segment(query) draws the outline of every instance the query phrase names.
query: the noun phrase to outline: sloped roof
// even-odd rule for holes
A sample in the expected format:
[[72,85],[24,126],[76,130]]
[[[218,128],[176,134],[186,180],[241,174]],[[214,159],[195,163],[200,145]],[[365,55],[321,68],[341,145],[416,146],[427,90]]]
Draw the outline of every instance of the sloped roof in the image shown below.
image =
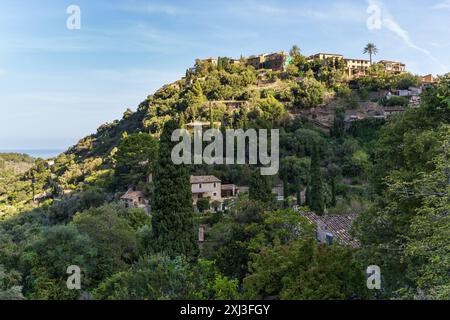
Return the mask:
[[301,212],[301,215],[308,219],[311,223],[316,224],[321,224],[322,228],[330,232],[340,243],[352,246],[353,247],[359,247],[359,242],[350,235],[350,229],[354,220],[355,220],[358,214],[340,215],[327,215],[319,216],[314,213],[309,213]]
[[221,181],[221,180],[214,176],[210,175],[206,176],[191,176],[190,178],[190,182],[191,184],[202,183],[215,183],[213,182],[220,183]]
[[121,199],[126,200],[136,200],[140,197],[145,198],[145,194],[141,191],[134,191],[131,187],[122,197],[121,195]]
[[386,64],[396,64],[405,65],[404,63],[396,61],[385,60],[381,60],[377,63]]

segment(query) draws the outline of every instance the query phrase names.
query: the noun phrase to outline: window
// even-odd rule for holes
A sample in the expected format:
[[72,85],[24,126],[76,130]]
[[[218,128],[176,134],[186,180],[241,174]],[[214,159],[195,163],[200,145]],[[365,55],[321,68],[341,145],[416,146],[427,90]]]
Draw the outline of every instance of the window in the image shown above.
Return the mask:
[[214,183],[214,188],[216,188],[216,183]]
[[199,184],[199,188],[202,188],[202,184]]
[[327,233],[326,236],[326,242],[328,245],[332,245],[333,243],[333,235],[329,233]]
[[215,192],[214,191],[213,196],[217,196],[217,193]]

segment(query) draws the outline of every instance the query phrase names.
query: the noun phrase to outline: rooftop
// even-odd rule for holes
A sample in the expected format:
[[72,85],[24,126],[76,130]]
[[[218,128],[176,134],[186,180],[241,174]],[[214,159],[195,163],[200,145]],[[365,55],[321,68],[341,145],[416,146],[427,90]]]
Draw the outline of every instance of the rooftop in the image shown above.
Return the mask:
[[221,180],[214,176],[210,175],[208,176],[191,176],[190,178],[190,182],[191,184],[204,183],[216,183],[214,182],[220,183],[221,181]]
[[301,215],[308,219],[311,223],[318,224],[322,224],[323,228],[328,231],[332,233],[335,238],[341,243],[355,247],[359,247],[359,242],[351,236],[349,232],[353,222],[356,218],[358,214],[342,215],[329,215],[319,216],[314,213],[303,213],[302,211]]
[[134,200],[139,198],[140,197],[145,198],[145,194],[141,191],[134,191],[133,189],[129,189],[121,198],[121,199],[128,200]]
[[397,61],[381,60],[377,63],[383,63],[381,64],[388,63],[395,64],[406,65],[402,63]]
[[321,52],[311,55],[311,57],[319,55],[323,55],[338,56],[343,56],[342,54],[330,53],[326,53]]

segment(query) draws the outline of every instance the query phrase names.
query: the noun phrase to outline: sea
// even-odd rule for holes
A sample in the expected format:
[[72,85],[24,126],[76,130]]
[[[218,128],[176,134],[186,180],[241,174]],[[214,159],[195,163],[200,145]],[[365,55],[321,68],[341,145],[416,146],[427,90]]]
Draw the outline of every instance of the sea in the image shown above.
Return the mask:
[[38,158],[47,159],[55,157],[61,153],[65,151],[66,150],[56,149],[20,149],[14,150],[0,149],[0,153],[13,153],[26,154],[34,158]]

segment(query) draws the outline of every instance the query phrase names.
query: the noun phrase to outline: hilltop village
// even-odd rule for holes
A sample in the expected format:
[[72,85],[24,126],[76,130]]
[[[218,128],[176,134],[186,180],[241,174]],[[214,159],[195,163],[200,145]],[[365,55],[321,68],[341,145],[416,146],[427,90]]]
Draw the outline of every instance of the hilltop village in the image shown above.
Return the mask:
[[[416,107],[420,106],[420,93],[437,82],[434,76],[430,74],[418,77],[418,81],[414,84],[397,89],[390,90],[381,88],[374,92],[369,92],[354,102],[354,108],[345,111],[345,121],[348,128],[351,122],[369,118],[384,119],[395,113],[405,112],[407,106]],[[395,76],[408,74],[405,63],[396,61],[381,60],[377,62],[358,58],[346,58],[343,54],[319,53],[306,57],[306,63],[319,63],[326,67],[332,67],[336,73],[338,69],[343,70],[343,80],[347,81],[351,89],[359,89],[358,79],[365,77],[379,77],[380,72],[389,75]],[[250,66],[259,71],[262,78],[268,72],[277,72],[286,74],[293,60],[292,56],[283,51],[268,53],[235,59],[231,58],[208,58],[199,61],[216,66],[225,60],[232,65],[243,65]],[[335,115],[335,109],[343,101],[336,101],[333,96],[329,96],[322,104],[305,111],[299,111],[297,115],[301,115],[307,118],[322,131],[329,133],[332,127]],[[222,101],[229,107],[240,108],[246,101],[232,100],[234,101]],[[271,85],[261,82],[262,87]],[[392,102],[387,101],[393,97]],[[189,70],[194,71],[195,67]],[[379,103],[381,100],[384,104]]]

